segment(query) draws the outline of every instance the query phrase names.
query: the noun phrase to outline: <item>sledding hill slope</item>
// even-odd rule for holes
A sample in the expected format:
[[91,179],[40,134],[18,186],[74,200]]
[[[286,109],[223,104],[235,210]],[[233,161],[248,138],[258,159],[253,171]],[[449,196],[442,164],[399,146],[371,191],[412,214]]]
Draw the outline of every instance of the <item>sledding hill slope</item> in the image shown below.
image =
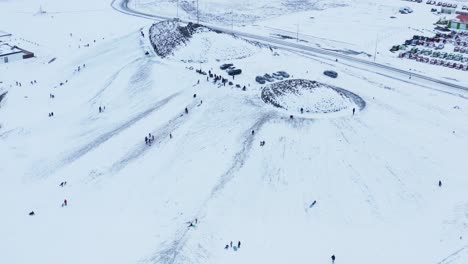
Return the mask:
[[[17,64],[29,69],[37,66],[43,76],[35,85],[29,83],[33,77],[13,65],[2,68],[2,91],[8,92],[0,107],[0,207],[2,211],[0,263],[48,263],[52,264],[113,263],[117,264],[140,263],[330,263],[333,254],[337,263],[367,264],[422,263],[464,264],[468,261],[466,249],[468,200],[465,194],[468,187],[466,152],[468,145],[468,93],[422,86],[339,64],[263,48],[234,37],[213,32],[198,32],[162,57],[153,55],[147,29],[138,26],[131,31],[60,58],[56,67],[46,67],[42,60]],[[274,79],[266,85],[257,84],[254,77],[286,70],[292,77],[281,81]],[[219,67],[228,62],[243,71],[234,78]],[[233,82],[225,86],[208,75],[195,72],[200,69]],[[275,96],[273,101],[263,100],[261,93],[270,89]],[[332,69],[340,74],[335,80],[324,75],[322,71]],[[312,90],[319,83],[334,90]],[[151,133],[155,141],[144,142]],[[26,85],[15,86],[17,80]]]

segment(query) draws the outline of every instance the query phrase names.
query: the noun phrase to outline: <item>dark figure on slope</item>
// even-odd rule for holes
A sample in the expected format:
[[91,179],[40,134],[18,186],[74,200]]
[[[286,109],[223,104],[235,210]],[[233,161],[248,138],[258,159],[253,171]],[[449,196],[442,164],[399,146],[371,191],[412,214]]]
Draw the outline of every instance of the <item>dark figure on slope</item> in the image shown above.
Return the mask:
[[439,179],[439,183],[438,184],[440,188],[442,185],[442,183]]

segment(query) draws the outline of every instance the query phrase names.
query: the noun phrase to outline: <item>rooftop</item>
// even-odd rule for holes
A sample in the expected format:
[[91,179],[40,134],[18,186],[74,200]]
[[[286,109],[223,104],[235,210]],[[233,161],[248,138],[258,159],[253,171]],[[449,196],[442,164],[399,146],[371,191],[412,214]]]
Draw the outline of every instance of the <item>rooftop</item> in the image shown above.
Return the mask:
[[463,23],[468,23],[468,14],[459,14],[452,20]]
[[17,48],[18,47],[11,46],[8,44],[0,44],[0,56],[9,54],[13,53],[22,52],[22,50]]

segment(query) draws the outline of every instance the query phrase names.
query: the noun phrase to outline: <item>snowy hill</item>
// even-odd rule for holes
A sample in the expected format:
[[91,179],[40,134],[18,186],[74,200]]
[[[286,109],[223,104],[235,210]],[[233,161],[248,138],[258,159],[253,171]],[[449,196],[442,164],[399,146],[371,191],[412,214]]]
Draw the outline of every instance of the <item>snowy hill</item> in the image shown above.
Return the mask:
[[[444,87],[425,81],[384,74],[371,67],[356,67],[349,63],[259,45],[235,36],[204,29],[188,29],[189,35],[173,20],[153,25],[153,21],[118,13],[105,1],[84,0],[79,2],[45,0],[43,6],[48,15],[36,16],[37,3],[31,0],[0,1],[0,25],[13,34],[16,44],[34,46],[37,58],[0,65],[0,204],[2,211],[0,229],[0,263],[46,263],[50,264],[127,263],[332,263],[331,256],[336,256],[335,264],[407,263],[464,264],[468,262],[468,200],[465,194],[468,186],[466,154],[468,147],[468,92]],[[272,78],[263,85],[255,81],[257,76],[273,75],[280,71],[286,71],[291,77]],[[228,63],[243,72],[233,77],[220,67]],[[339,72],[338,79],[323,75],[325,69]],[[266,1],[242,1],[257,6]],[[467,78],[458,72],[457,77],[467,84]],[[356,11],[364,12],[357,3]]]

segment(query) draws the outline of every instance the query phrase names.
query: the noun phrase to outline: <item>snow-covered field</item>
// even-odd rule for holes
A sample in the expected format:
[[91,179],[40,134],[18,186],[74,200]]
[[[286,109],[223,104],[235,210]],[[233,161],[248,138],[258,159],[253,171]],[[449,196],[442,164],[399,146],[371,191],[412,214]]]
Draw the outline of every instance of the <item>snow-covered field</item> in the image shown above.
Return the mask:
[[[468,264],[468,186],[466,154],[468,147],[468,92],[415,81],[403,81],[344,64],[255,45],[234,36],[208,31],[199,32],[165,59],[156,56],[149,41],[148,30],[153,22],[115,12],[107,0],[43,0],[41,4],[47,14],[37,15],[39,4],[32,0],[4,1],[0,2],[0,30],[14,34],[10,41],[36,53],[36,58],[0,65],[0,95],[7,93],[0,101],[0,263],[117,263],[331,263],[331,255],[337,256],[335,263],[370,264],[419,263]],[[255,76],[286,70],[293,79],[312,80],[348,91],[365,101],[364,109],[328,90],[285,99],[288,109],[280,109],[264,102],[260,96],[265,86],[255,83]],[[324,102],[318,96],[340,109],[339,113],[326,113],[317,116],[299,113],[298,106]],[[310,11],[317,20],[324,14],[353,6],[354,13],[367,12],[364,1]],[[234,79],[218,67],[224,63],[232,63],[243,72]],[[234,85],[225,85],[195,71],[200,69],[229,79]],[[468,79],[457,71],[444,68],[446,75],[464,84]],[[275,20],[291,21],[293,14],[262,19],[272,26]],[[322,74],[324,70],[334,70],[340,75],[335,80]],[[149,132],[156,137],[151,146],[144,143]],[[394,7],[376,4],[376,8],[391,13]],[[259,0],[253,4],[257,10],[268,1]],[[365,39],[353,45],[363,50]],[[352,33],[344,29],[334,36]],[[427,68],[436,75],[438,68]],[[68,206],[61,206],[66,198]]]
[[[389,52],[392,46],[401,44],[414,35],[434,36],[434,25],[439,19],[449,17],[444,14],[438,14],[429,12],[435,6],[422,3],[394,0],[382,0],[378,1],[366,0],[353,1],[345,0],[299,0],[251,1],[199,0],[199,20],[205,23],[219,25],[241,31],[296,42],[298,38],[300,44],[312,46],[355,56],[380,63],[457,82],[463,84],[466,72],[442,69],[442,67],[398,58],[398,53]],[[178,17],[186,20],[197,21],[196,1],[179,0],[179,11],[177,11],[177,0],[129,0],[129,7],[138,10],[148,13],[158,14],[170,17]],[[415,11],[411,14],[400,14],[399,9],[403,6],[409,6]],[[461,0],[455,0],[450,3],[457,3],[460,7],[467,2]],[[251,13],[257,14],[254,18],[250,17]]]

